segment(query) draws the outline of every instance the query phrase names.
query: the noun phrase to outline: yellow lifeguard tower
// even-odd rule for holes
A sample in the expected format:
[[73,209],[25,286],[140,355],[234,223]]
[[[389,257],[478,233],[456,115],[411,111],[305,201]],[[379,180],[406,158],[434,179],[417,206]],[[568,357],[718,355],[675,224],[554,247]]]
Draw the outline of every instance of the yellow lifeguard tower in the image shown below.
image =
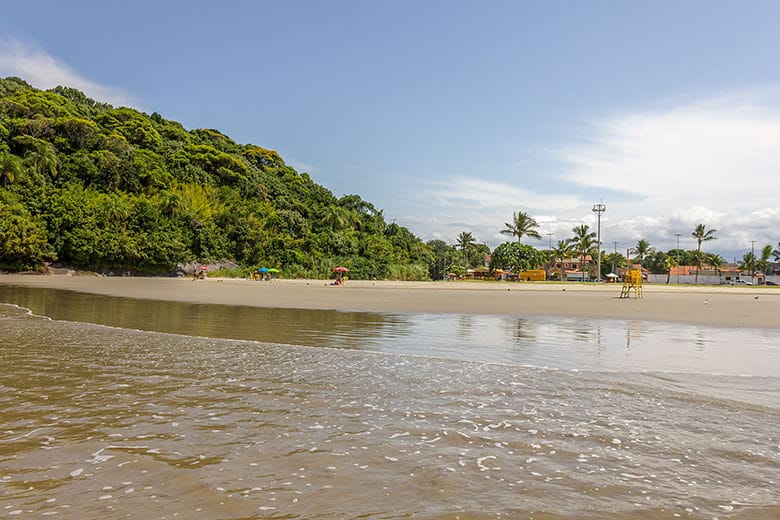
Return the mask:
[[635,298],[642,298],[643,273],[641,269],[637,270],[628,269],[625,273],[620,298],[629,298],[631,290],[633,289]]

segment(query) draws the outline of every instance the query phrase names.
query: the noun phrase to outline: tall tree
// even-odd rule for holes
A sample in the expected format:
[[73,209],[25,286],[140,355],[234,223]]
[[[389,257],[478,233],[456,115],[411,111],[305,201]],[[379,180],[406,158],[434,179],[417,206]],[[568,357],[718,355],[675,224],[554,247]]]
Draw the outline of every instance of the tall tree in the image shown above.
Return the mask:
[[707,230],[705,224],[698,224],[692,234],[692,235],[697,241],[696,267],[697,267],[695,278],[695,284],[698,284],[698,276],[702,263],[701,246],[702,242],[710,241],[716,239],[714,235],[716,231],[715,229]]
[[505,229],[500,232],[503,234],[510,235],[516,237],[518,242],[521,242],[523,236],[527,236],[532,238],[541,239],[541,236],[535,228],[538,228],[538,224],[535,219],[531,217],[525,212],[517,212],[513,214],[513,218],[511,223],[505,223]]
[[475,244],[475,240],[471,232],[463,231],[458,235],[457,239],[457,243],[461,250],[463,255],[464,265],[467,269],[469,266],[469,257],[468,252],[471,247]]
[[640,239],[637,244],[632,250],[636,257],[639,263],[642,264],[645,256],[653,252],[654,249],[646,239]]
[[770,257],[772,256],[773,250],[771,245],[765,245],[761,250],[761,254],[757,261],[757,267],[760,271],[764,273],[764,280],[766,280],[766,276],[768,269],[769,271]]
[[716,253],[710,253],[705,256],[705,260],[706,258],[707,263],[716,269],[718,269],[725,263],[725,259]]
[[457,254],[457,250],[452,246],[447,244],[445,241],[436,239],[425,242],[432,252],[428,265],[430,278],[435,280],[444,279],[451,265],[455,262],[455,258]]
[[757,258],[753,252],[749,251],[743,255],[743,257],[739,263],[738,266],[741,271],[747,271],[751,272],[751,274],[755,272],[757,265]]
[[666,284],[669,284],[670,282],[671,271],[673,267],[677,267],[679,265],[675,256],[667,255],[664,259],[664,266],[666,270],[667,274],[667,279]]
[[515,242],[505,242],[497,247],[492,252],[490,264],[491,269],[510,269],[512,273],[517,274],[521,271],[533,269],[537,269],[544,261],[544,254],[532,246]]
[[572,247],[578,254],[581,261],[580,268],[581,272],[584,272],[585,260],[588,255],[593,255],[597,250],[598,245],[596,242],[596,232],[591,232],[588,225],[582,224],[573,228],[574,237],[572,240]]

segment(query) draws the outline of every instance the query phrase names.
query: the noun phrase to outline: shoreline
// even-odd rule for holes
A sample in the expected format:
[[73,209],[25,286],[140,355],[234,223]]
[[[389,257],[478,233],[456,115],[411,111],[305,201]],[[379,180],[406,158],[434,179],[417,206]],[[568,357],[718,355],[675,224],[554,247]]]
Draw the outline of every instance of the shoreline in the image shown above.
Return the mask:
[[243,279],[213,278],[198,280],[187,278],[121,277],[50,275],[0,274],[0,286],[58,289],[109,296],[202,304],[394,313],[532,315],[609,319],[662,321],[739,328],[780,328],[780,289],[757,287],[644,285],[642,299],[619,299],[621,284],[594,284],[549,282],[538,283],[476,281],[437,282],[350,281],[343,286],[332,286],[328,280],[277,279],[271,282],[251,282]]

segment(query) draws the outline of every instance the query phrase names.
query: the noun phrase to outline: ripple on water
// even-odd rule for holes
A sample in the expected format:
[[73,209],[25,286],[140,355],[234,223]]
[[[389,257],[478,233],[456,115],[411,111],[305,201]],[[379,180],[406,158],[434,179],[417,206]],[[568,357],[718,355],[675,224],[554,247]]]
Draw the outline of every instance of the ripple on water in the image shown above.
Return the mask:
[[337,349],[310,348],[159,334],[42,320],[21,314],[0,338],[0,357],[15,370],[0,373],[4,411],[0,427],[1,497],[9,512],[58,513],[58,517],[145,517],[233,518],[282,516],[315,517],[408,516],[431,518],[522,516],[534,510],[550,518],[579,518],[585,511],[604,518],[703,517],[768,518],[777,513],[780,439],[778,405],[738,398],[725,389],[736,388],[739,398],[752,379],[701,375],[542,370],[531,367]]

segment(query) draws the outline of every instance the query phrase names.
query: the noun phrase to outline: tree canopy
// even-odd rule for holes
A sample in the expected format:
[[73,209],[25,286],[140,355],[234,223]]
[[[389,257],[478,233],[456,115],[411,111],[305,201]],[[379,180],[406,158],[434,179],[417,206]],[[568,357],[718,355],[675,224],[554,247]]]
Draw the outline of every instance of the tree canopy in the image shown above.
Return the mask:
[[501,230],[501,233],[516,237],[518,242],[521,242],[523,236],[527,236],[533,238],[539,239],[542,237],[537,230],[538,224],[536,220],[524,212],[515,212],[513,215],[512,222],[505,223],[505,229]]
[[517,242],[505,242],[498,246],[492,253],[490,265],[491,269],[502,269],[510,271],[515,274],[525,270],[536,269],[545,262],[545,257],[544,253],[531,246]]

